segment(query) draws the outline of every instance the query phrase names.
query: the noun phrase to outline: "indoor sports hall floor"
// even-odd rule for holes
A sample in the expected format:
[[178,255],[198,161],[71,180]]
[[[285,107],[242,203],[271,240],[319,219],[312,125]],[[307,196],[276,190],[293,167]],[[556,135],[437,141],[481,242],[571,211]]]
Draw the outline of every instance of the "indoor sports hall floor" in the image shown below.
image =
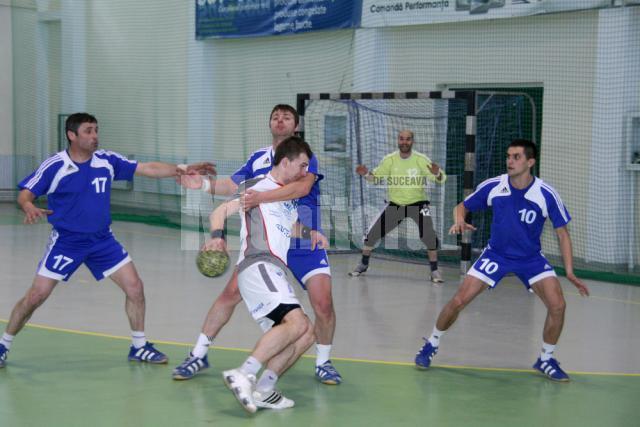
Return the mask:
[[[640,426],[640,287],[589,281],[592,297],[584,299],[562,278],[568,305],[565,328],[556,355],[573,379],[569,384],[555,384],[530,370],[539,350],[545,313],[543,305],[511,278],[494,291],[486,292],[466,310],[443,340],[431,370],[421,372],[413,368],[413,356],[431,330],[439,309],[454,294],[459,278],[455,267],[445,269],[447,284],[436,288],[425,280],[424,266],[376,260],[365,277],[351,279],[345,273],[358,262],[358,255],[331,256],[334,298],[338,320],[332,360],[345,379],[341,386],[323,386],[313,379],[313,357],[303,358],[278,384],[285,394],[296,401],[296,408],[279,412],[263,410],[252,416],[245,413],[222,383],[220,371],[241,364],[260,333],[241,304],[209,354],[213,367],[190,381],[172,381],[171,371],[187,354],[211,303],[227,280],[202,278],[194,267],[195,252],[180,250],[180,230],[116,221],[112,229],[131,254],[144,281],[147,298],[147,336],[170,357],[169,365],[155,366],[127,363],[129,336],[122,293],[111,281],[95,282],[84,266],[67,284],[62,282],[15,340],[5,369],[0,369],[0,426],[172,426],[223,425],[388,426]],[[0,325],[3,329],[13,306],[29,285],[48,238],[49,225],[23,226],[21,213],[11,204],[0,204]]]

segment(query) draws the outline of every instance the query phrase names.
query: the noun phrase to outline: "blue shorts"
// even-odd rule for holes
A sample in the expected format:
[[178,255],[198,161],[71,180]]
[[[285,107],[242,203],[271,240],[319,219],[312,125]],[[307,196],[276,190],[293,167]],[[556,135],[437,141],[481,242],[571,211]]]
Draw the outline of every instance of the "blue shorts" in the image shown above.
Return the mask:
[[488,246],[482,253],[467,273],[481,280],[493,289],[503,277],[509,273],[514,273],[523,283],[529,291],[533,284],[547,277],[557,277],[553,268],[542,253],[529,258],[516,260],[507,258],[497,253]]
[[306,249],[290,249],[287,254],[287,261],[288,267],[301,285],[303,289],[306,289],[305,283],[309,278],[318,274],[326,274],[330,276],[331,274],[328,257],[325,249],[318,249],[314,250]]
[[95,278],[99,280],[109,276],[131,260],[127,252],[115,238],[110,229],[95,233],[76,233],[53,229],[45,253],[38,266],[37,274],[49,278],[67,281],[83,262],[85,263]]

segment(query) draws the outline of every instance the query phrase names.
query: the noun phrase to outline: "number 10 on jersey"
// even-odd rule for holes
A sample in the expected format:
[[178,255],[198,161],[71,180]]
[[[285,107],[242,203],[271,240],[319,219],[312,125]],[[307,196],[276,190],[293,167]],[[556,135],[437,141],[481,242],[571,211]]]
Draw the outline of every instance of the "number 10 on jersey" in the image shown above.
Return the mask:
[[528,224],[532,224],[535,220],[537,215],[535,211],[533,210],[522,209],[517,212],[520,214],[520,218],[521,222],[524,222]]

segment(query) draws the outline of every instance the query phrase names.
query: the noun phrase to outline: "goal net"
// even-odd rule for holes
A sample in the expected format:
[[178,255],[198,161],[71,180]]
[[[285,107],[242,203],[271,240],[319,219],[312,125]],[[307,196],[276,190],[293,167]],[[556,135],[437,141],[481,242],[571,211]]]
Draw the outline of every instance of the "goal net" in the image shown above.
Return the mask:
[[[424,198],[430,201],[432,218],[441,245],[440,260],[461,263],[461,268],[466,270],[474,249],[482,248],[487,243],[490,219],[487,214],[474,214],[473,222],[480,225],[477,233],[461,236],[449,235],[453,208],[481,181],[504,170],[504,155],[507,144],[515,137],[530,137],[531,120],[526,97],[518,94],[498,94],[469,91],[447,91],[443,92],[428,92],[369,94],[358,93],[326,94],[298,94],[298,109],[302,117],[303,133],[318,158],[324,178],[321,182],[321,197],[323,229],[330,236],[334,252],[360,251],[364,237],[387,203],[387,188],[368,182],[355,173],[356,166],[364,163],[371,171],[388,154],[397,150],[398,132],[410,129],[414,134],[413,150],[424,154],[446,171],[447,181],[442,185],[427,181]],[[382,240],[374,252],[376,256],[397,257],[405,261],[426,262],[425,248],[419,237],[417,224],[408,219]]]

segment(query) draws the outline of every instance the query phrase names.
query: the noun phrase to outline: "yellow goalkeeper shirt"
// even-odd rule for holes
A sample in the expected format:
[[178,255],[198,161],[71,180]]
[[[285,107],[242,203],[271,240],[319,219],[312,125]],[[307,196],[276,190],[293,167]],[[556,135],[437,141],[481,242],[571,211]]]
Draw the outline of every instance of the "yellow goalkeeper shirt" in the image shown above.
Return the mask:
[[432,162],[426,155],[415,151],[406,159],[401,158],[398,150],[385,156],[378,166],[372,172],[374,185],[382,185],[387,187],[388,200],[399,205],[407,205],[427,199],[425,189],[428,180],[442,185],[446,180],[446,174],[442,168],[437,177],[429,170]]

